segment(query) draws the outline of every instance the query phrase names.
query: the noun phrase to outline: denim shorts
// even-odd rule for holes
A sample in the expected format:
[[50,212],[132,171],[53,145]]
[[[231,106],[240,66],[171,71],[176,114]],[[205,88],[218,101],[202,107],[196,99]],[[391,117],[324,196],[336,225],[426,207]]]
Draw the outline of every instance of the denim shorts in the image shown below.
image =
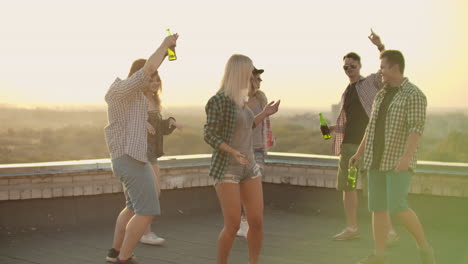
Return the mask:
[[368,198],[369,210],[373,212],[376,211],[388,211],[391,213],[396,213],[405,211],[409,209],[407,198],[411,182],[413,172],[411,170],[402,172],[391,171],[385,172],[374,170],[369,170],[368,175]]
[[254,152],[254,157],[256,164],[260,167],[260,171],[263,176],[264,174],[265,162],[265,158],[266,154],[264,150],[262,149],[255,149]]
[[262,176],[261,170],[259,165],[254,163],[253,167],[251,164],[246,165],[234,164],[229,164],[225,174],[223,178],[215,181],[215,185],[221,183],[237,183],[237,184],[241,183],[246,180],[251,179],[257,178]]
[[115,176],[119,179],[123,186],[126,203],[127,208],[134,211],[136,215],[143,215],[147,216],[154,215],[160,215],[160,207],[159,200],[157,195],[153,173],[150,162],[141,162],[128,155],[124,155],[112,160],[112,169]]

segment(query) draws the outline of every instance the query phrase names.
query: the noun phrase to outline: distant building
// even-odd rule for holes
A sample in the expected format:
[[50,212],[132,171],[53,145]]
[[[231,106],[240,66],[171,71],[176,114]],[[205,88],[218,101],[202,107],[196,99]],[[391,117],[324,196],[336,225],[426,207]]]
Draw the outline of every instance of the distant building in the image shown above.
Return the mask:
[[332,123],[333,123],[337,120],[340,110],[340,105],[338,104],[332,104],[331,107],[331,120],[333,120]]

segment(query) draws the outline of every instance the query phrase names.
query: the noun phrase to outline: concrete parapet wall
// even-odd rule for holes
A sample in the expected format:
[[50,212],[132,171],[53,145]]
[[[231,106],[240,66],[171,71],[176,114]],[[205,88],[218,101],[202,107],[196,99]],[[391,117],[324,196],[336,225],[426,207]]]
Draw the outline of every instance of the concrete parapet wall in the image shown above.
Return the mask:
[[[104,158],[103,160],[93,160],[24,164],[18,164],[0,165],[0,201],[13,200],[44,199],[64,197],[98,195],[122,192],[122,187],[119,181],[113,176],[109,160]],[[338,158],[333,156],[294,154],[286,153],[268,153],[266,172],[263,181],[267,183],[328,188],[335,188],[338,163]],[[417,171],[414,176],[410,192],[414,194],[423,194],[439,196],[462,197],[468,197],[468,164],[455,163],[419,162]],[[161,189],[166,190],[209,186],[213,186],[213,180],[208,175],[210,155],[189,155],[162,158],[160,162],[161,172]],[[363,187],[362,181],[358,181],[358,189]]]

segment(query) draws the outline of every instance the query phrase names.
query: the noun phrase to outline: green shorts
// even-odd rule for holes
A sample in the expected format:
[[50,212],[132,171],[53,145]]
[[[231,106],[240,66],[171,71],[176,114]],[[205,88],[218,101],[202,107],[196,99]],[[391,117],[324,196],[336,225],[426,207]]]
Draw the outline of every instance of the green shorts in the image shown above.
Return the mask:
[[370,212],[379,211],[385,211],[387,210],[391,213],[396,213],[405,211],[409,209],[407,198],[411,182],[413,172],[411,170],[402,172],[389,171],[385,172],[374,170],[369,170],[368,177],[368,203]]
[[[347,185],[348,174],[349,160],[357,151],[359,147],[359,145],[353,144],[342,144],[337,177],[337,182],[336,189],[342,191],[347,191],[356,189]],[[357,179],[358,179],[361,173],[359,172],[358,171]]]

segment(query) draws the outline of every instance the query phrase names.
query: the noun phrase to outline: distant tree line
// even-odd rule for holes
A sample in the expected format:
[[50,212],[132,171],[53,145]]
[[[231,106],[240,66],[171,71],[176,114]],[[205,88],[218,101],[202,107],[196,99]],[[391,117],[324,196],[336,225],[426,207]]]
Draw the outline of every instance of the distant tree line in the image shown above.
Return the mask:
[[[70,160],[108,158],[109,156],[105,142],[103,129],[106,124],[106,116],[104,111],[45,111],[17,109],[0,112],[0,164],[40,162]],[[419,160],[426,160],[452,162],[468,162],[468,117],[462,114],[429,115],[426,130],[421,140],[419,155]],[[318,126],[317,114],[312,113],[277,117],[272,120],[274,136],[276,137],[276,145],[269,151],[331,155],[331,141],[325,141],[321,136]],[[175,116],[185,127],[183,131],[175,131],[172,135],[165,137],[165,155],[177,155],[210,153],[212,149],[203,141],[203,129],[204,117],[202,113],[191,114],[186,112],[180,113],[165,114]]]

